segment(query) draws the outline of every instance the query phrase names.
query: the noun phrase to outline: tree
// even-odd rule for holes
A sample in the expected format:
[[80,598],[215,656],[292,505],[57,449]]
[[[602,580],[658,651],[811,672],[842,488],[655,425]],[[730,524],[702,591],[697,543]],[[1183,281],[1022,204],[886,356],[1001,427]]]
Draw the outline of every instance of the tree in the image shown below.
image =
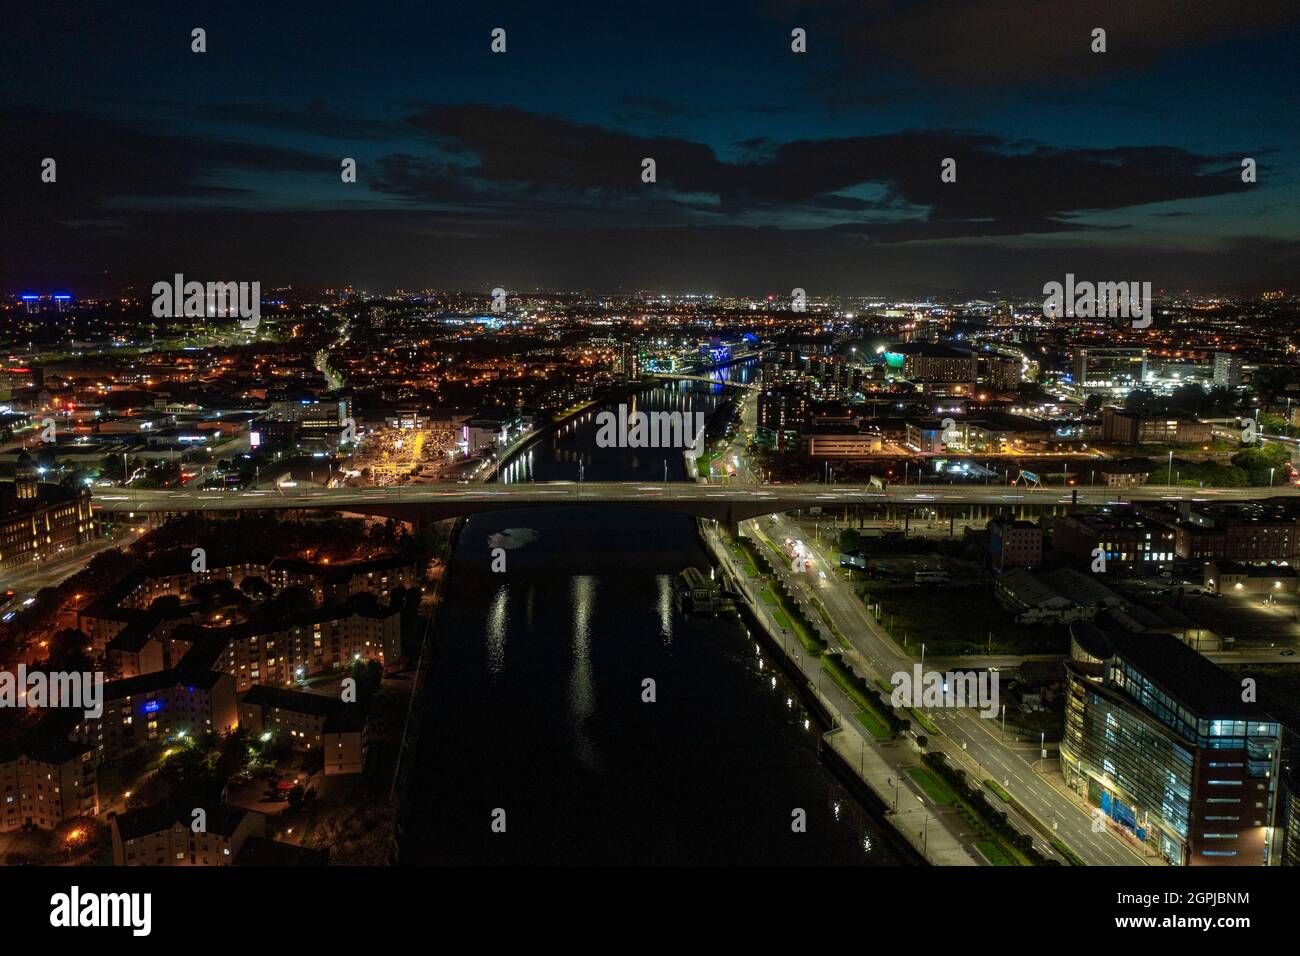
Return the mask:
[[840,532],[839,539],[839,548],[842,553],[850,553],[858,549],[861,544],[861,535],[856,529],[845,529]]
[[1269,443],[1245,449],[1232,457],[1232,464],[1246,472],[1252,485],[1268,485],[1271,479],[1276,481],[1277,473],[1283,470],[1289,458],[1289,454],[1285,446],[1277,443]]
[[1146,411],[1155,400],[1155,394],[1148,388],[1134,388],[1126,394],[1124,405],[1125,409],[1131,411]]
[[91,480],[91,476],[89,472],[84,469],[79,467],[75,467],[60,480],[60,487],[67,491],[77,492],[83,489]]
[[220,581],[199,581],[190,588],[190,595],[193,600],[200,603],[212,602],[217,596],[221,590]]
[[1201,385],[1196,383],[1187,383],[1174,389],[1168,400],[1168,407],[1179,414],[1198,415],[1202,414],[1209,408],[1209,395]]
[[1232,414],[1236,407],[1236,398],[1231,389],[1220,386],[1211,389],[1208,395],[1208,405],[1210,413],[1221,415]]
[[90,656],[91,638],[79,630],[70,628],[57,631],[50,640],[47,657],[47,664],[50,670],[70,672],[75,671],[93,671],[93,663]]
[[294,616],[313,608],[315,604],[312,591],[300,585],[294,585],[284,589],[279,595],[259,606],[257,613],[264,620],[277,620]]
[[260,576],[251,575],[244,578],[240,585],[240,590],[250,598],[256,601],[265,601],[270,599],[274,594],[272,587]]
[[150,612],[158,615],[167,616],[173,614],[180,609],[182,602],[181,597],[174,595],[163,595],[153,600],[148,608]]
[[1267,433],[1287,435],[1289,426],[1284,416],[1261,413],[1257,419],[1258,425],[1261,430]]
[[96,554],[81,571],[64,581],[59,587],[65,595],[74,594],[98,594],[106,590],[139,565],[139,560],[116,547]]
[[356,681],[357,695],[357,705],[364,705],[379,691],[382,685],[382,668],[378,661],[353,661],[352,675]]

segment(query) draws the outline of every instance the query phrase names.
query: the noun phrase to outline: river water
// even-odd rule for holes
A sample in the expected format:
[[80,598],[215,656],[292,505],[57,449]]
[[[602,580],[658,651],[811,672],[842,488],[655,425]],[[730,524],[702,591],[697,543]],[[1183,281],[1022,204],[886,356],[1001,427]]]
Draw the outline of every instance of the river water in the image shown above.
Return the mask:
[[[788,682],[736,618],[682,617],[672,606],[673,577],[689,564],[709,570],[691,518],[625,508],[562,506],[483,514],[467,521],[453,556],[447,599],[442,609],[403,829],[401,860],[407,863],[813,863],[894,865],[900,862],[878,823],[832,776],[816,756],[817,727]],[[559,433],[545,437],[503,470],[502,480],[619,480],[685,479],[678,450],[597,449],[594,411]],[[678,383],[625,400],[643,411],[712,412],[724,397],[721,390],[701,383]],[[491,571],[494,547],[506,548],[506,571]],[[806,812],[806,832],[791,828],[796,809]],[[645,702],[647,680],[653,681],[654,702]]]

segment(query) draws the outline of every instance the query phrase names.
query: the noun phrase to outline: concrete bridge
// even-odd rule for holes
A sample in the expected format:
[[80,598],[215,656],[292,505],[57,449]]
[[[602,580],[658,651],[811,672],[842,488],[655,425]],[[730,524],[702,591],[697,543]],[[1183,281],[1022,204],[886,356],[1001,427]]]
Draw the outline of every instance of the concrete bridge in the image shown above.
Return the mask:
[[610,482],[598,483],[555,482],[508,484],[431,484],[384,488],[293,488],[231,491],[103,489],[91,499],[94,509],[109,513],[152,514],[308,509],[345,511],[418,523],[485,512],[534,507],[630,506],[712,519],[735,529],[739,522],[764,515],[814,507],[834,510],[852,506],[869,506],[884,513],[900,515],[922,509],[989,517],[1002,512],[1023,516],[1062,513],[1076,505],[1124,504],[1132,501],[1203,502],[1299,498],[1300,489],[1191,489],[1151,486],[1122,490],[1090,488],[1018,488],[1003,486],[901,486],[882,489],[831,484],[712,485],[687,482]]
[[652,378],[677,381],[691,381],[757,391],[761,387],[755,384],[731,381],[703,374],[692,374],[657,372],[652,374]]

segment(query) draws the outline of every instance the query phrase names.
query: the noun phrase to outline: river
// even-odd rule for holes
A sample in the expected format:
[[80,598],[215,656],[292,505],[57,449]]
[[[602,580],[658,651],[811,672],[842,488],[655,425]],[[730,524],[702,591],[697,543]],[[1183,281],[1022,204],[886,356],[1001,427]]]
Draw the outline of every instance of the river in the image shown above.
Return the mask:
[[[899,864],[899,858],[876,820],[842,787],[816,756],[817,726],[788,682],[736,618],[683,617],[673,609],[672,580],[686,565],[709,569],[691,518],[630,509],[576,506],[503,512],[472,517],[466,524],[453,555],[447,599],[440,615],[403,829],[403,863]],[[617,479],[685,479],[680,450],[596,449],[594,409],[561,431],[545,437],[504,468],[500,480]],[[626,400],[643,411],[713,411],[724,398],[721,389],[700,383],[676,383]],[[495,547],[505,549],[506,570],[492,571]],[[804,833],[791,826],[798,809],[807,816]],[[653,702],[647,702],[647,680],[653,681]]]

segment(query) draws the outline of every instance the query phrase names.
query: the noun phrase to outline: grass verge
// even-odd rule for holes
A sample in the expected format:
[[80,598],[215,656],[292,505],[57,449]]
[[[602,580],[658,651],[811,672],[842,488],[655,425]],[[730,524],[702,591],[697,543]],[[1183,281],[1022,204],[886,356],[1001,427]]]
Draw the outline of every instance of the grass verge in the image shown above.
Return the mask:
[[884,704],[874,693],[867,682],[855,674],[835,655],[824,655],[821,659],[821,667],[862,711],[870,715],[879,725],[887,730],[887,736],[878,739],[890,740],[897,736],[902,727],[902,722]]
[[957,801],[957,795],[951,788],[923,766],[905,768],[907,773],[936,805],[949,806]]
[[979,841],[975,845],[979,852],[987,858],[993,866],[1017,866],[1018,862],[1009,856],[994,841]]
[[986,786],[1000,798],[1004,803],[1011,803],[1011,797],[1008,791],[1001,785],[991,779],[986,779],[984,782]]
[[868,731],[874,739],[880,742],[891,740],[893,736],[886,725],[872,712],[865,710],[861,710],[854,715],[856,720]]
[[1052,847],[1064,857],[1071,866],[1084,866],[1087,864],[1073,852],[1068,846],[1058,839],[1053,839],[1051,842]]

